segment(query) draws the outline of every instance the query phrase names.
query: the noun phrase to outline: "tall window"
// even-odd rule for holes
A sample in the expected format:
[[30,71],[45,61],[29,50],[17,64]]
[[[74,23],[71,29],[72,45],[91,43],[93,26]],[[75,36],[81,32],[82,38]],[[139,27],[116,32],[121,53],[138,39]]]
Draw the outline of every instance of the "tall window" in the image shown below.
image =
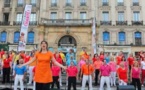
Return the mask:
[[135,32],[135,45],[141,45],[142,43],[142,37],[141,32]]
[[51,12],[51,14],[50,18],[52,19],[56,19],[57,17],[57,12]]
[[118,21],[124,21],[124,11],[119,11],[118,14]]
[[102,0],[102,2],[103,6],[107,6],[109,2],[107,1],[109,0]]
[[1,31],[0,38],[0,42],[1,42],[5,43],[7,38],[7,32],[3,31],[2,33]]
[[124,4],[124,0],[118,0],[117,4],[118,2],[118,6],[123,6]]
[[103,12],[103,20],[104,22],[108,22],[109,20],[109,12]]
[[80,4],[81,6],[85,6],[86,4],[86,0],[80,0]]
[[17,22],[21,22],[22,20],[22,13],[17,13],[16,20]]
[[80,19],[86,19],[86,12],[80,12]]
[[14,32],[14,43],[18,43],[19,41],[20,36],[20,32],[19,31],[15,31],[17,32]]
[[6,7],[10,7],[10,4],[11,0],[4,0],[4,6]]
[[72,16],[71,18],[72,14],[71,12],[66,12],[65,15],[65,19],[72,19]]
[[30,22],[36,22],[36,13],[31,13],[30,18]]
[[57,6],[57,0],[51,0],[51,6]]
[[35,32],[32,31],[28,32],[27,44],[28,43],[34,43],[34,33]]
[[31,4],[34,6],[36,6],[37,0],[31,0]]
[[119,41],[119,44],[125,44],[125,32],[119,32],[119,39],[118,37]]
[[133,0],[133,6],[138,6],[139,4],[139,0]]
[[71,6],[72,0],[66,0],[66,6]]
[[110,33],[106,31],[104,32],[103,33],[103,43],[105,44],[109,44],[110,38]]
[[133,14],[133,21],[140,21],[140,12],[138,11],[134,11]]
[[24,0],[18,0],[17,3],[18,6],[23,6]]
[[6,23],[4,24],[8,24],[9,20],[9,13],[4,13],[3,16],[3,21]]

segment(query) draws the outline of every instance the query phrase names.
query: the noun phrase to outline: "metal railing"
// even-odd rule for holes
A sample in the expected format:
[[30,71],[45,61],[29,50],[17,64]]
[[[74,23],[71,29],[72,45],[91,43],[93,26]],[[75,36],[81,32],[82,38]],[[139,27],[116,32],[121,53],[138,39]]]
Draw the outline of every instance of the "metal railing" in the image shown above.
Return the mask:
[[[23,23],[20,21],[15,21],[14,20],[13,25],[21,25]],[[31,21],[30,20],[29,25],[37,25],[37,21]]]
[[109,2],[104,2],[103,1],[102,6],[109,6]]
[[139,2],[133,2],[133,6],[139,6]]
[[57,3],[51,3],[51,7],[57,7]]
[[17,4],[17,7],[23,7],[25,5],[21,4]]
[[6,3],[5,2],[4,7],[10,7],[10,3]]
[[87,3],[84,2],[80,3],[80,6],[86,6],[86,4]]
[[100,21],[100,24],[103,25],[111,25],[111,21]]
[[143,21],[132,21],[132,25],[143,25]]
[[116,21],[116,25],[127,25],[127,21]]
[[117,5],[120,6],[124,6],[124,3],[122,2],[118,2]]
[[72,6],[72,4],[70,3],[66,3],[65,6]]
[[10,25],[10,22],[8,21],[0,21],[0,25]]
[[92,21],[90,20],[92,19],[46,19],[42,18],[41,20],[41,24],[50,25],[90,25]]

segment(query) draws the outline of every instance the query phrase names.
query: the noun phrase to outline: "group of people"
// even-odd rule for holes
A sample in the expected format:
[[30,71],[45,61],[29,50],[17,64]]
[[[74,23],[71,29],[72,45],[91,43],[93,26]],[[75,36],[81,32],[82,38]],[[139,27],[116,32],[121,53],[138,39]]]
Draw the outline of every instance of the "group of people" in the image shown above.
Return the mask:
[[[27,84],[30,85],[33,81],[34,90],[51,90],[55,87],[54,86],[55,83],[58,89],[59,90],[60,90],[62,85],[62,73],[66,72],[66,80],[67,90],[71,90],[71,85],[73,86],[73,90],[77,90],[77,80],[81,81],[82,86],[80,90],[84,90],[87,83],[88,83],[89,90],[93,90],[93,81],[95,81],[94,86],[100,85],[100,90],[104,90],[104,86],[106,82],[107,88],[107,90],[111,90],[111,86],[116,86],[116,84],[122,85],[126,85],[129,83],[139,90],[141,90],[141,86],[144,86],[145,72],[145,54],[142,50],[139,54],[138,52],[138,57],[133,56],[133,54],[131,54],[127,57],[125,57],[122,51],[118,52],[118,54],[114,53],[104,53],[103,51],[99,54],[94,54],[94,55],[91,59],[91,56],[84,49],[80,54],[78,60],[76,60],[75,54],[72,49],[65,55],[63,52],[59,51],[54,53],[50,52],[47,48],[49,44],[45,41],[41,41],[41,48],[39,52],[39,50],[35,50],[29,53],[25,53],[24,51],[18,52],[20,53],[12,51],[8,52],[1,49],[0,54],[0,58],[1,74],[3,77],[2,83],[4,84],[6,83],[10,83],[10,71],[14,77],[14,90],[17,90],[17,86],[19,81],[21,90],[24,90],[23,80],[24,80],[27,74],[29,74],[29,80]],[[116,82],[116,78],[118,78],[118,82]]]

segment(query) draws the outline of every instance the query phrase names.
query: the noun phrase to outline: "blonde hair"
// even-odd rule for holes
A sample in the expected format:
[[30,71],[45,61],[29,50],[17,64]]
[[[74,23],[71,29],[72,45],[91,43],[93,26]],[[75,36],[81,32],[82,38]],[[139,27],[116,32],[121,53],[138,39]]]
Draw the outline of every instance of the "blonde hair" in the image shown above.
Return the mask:
[[114,58],[112,57],[110,57],[110,61],[114,61]]
[[134,68],[137,63],[137,67],[139,67],[139,65],[138,61],[134,61],[133,66]]

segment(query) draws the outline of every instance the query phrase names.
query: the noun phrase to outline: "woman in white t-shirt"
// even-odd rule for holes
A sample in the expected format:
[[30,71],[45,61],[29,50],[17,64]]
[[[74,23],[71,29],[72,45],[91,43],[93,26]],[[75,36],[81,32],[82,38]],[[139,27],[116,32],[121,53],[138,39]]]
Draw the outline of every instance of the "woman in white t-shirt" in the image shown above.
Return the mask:
[[143,61],[141,61],[141,63],[142,75],[141,82],[143,87],[144,85],[145,73],[145,57]]

